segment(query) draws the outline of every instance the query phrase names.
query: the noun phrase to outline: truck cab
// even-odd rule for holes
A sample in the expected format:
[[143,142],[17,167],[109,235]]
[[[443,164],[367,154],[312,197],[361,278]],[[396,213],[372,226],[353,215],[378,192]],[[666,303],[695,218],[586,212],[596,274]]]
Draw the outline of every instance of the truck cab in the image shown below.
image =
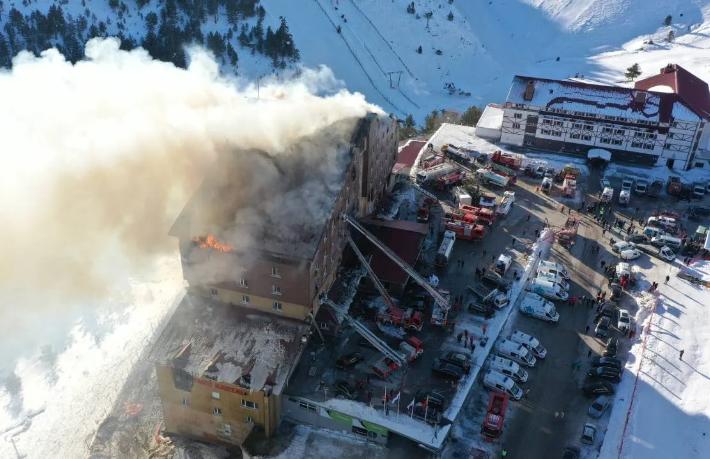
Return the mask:
[[559,275],[565,280],[569,281],[570,276],[565,266],[559,263],[553,262],[551,261],[541,260],[538,266],[538,270],[549,272]]
[[635,190],[634,190],[636,194],[641,195],[647,194],[646,193],[648,189],[648,182],[645,180],[641,179],[636,182]]
[[561,276],[548,271],[542,270],[538,270],[537,277],[550,280],[555,283],[559,285],[564,291],[569,291],[569,283]]

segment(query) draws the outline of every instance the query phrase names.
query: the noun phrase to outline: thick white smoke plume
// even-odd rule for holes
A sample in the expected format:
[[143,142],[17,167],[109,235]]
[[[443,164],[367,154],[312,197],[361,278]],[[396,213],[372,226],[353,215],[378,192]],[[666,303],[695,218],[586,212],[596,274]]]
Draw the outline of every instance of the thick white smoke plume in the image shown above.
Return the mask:
[[[329,126],[351,120],[377,109],[365,102],[363,95],[342,91],[327,69],[303,70],[298,77],[288,82],[262,81],[257,99],[257,87],[220,77],[217,64],[203,50],[192,50],[187,71],[152,59],[144,50],[120,51],[117,39],[93,39],[86,46],[86,59],[73,65],[55,50],[48,50],[38,58],[26,53],[15,58],[13,69],[0,74],[0,153],[3,159],[0,174],[0,240],[2,244],[0,267],[0,355],[20,342],[17,338],[37,328],[35,324],[74,304],[99,300],[114,281],[139,272],[158,254],[176,250],[176,241],[167,235],[170,226],[217,156],[243,149],[258,149],[277,156],[290,154],[303,137],[309,143]],[[323,150],[323,164],[334,164],[333,151]],[[240,174],[254,182],[259,174],[244,169]],[[257,186],[265,191],[268,183]],[[265,180],[279,177],[274,173]]]

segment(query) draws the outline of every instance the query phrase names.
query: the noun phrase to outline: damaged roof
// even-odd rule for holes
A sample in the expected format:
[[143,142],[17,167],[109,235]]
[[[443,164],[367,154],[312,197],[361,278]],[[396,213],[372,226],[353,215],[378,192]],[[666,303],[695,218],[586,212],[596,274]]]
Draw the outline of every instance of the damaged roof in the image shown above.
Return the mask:
[[637,89],[648,90],[658,86],[669,86],[679,98],[698,115],[707,120],[710,119],[710,91],[706,82],[689,72],[679,65],[675,64],[669,64],[660,70],[659,74],[636,81],[634,87]]
[[308,326],[302,322],[262,313],[251,309],[236,307],[196,297],[186,297],[175,313],[173,320],[180,325],[160,348],[163,352],[159,360],[196,376],[241,386],[253,391],[270,388],[275,394],[280,394],[298,360],[304,344],[301,339],[308,331]]
[[[699,121],[698,115],[681,101],[677,95],[616,86],[612,86],[567,80],[556,80],[515,75],[506,102],[540,107],[544,110],[564,110],[570,112],[586,113],[598,116],[620,117],[625,119],[668,123],[676,119],[687,121]],[[533,90],[531,97],[524,97],[530,84]]]
[[214,235],[218,241],[229,245],[237,252],[249,252],[255,249],[294,259],[311,259],[314,255],[326,224],[344,182],[343,175],[352,160],[352,146],[360,135],[367,135],[367,130],[362,127],[370,118],[342,120],[323,131],[303,138],[280,153],[271,153],[253,149],[223,152],[206,175],[201,185],[188,202],[174,223],[169,234],[186,240]]

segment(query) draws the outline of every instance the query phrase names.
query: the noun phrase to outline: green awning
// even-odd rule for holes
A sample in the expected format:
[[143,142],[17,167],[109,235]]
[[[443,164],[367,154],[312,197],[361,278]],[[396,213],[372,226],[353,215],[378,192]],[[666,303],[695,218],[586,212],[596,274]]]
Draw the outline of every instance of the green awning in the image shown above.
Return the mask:
[[352,417],[349,416],[338,412],[337,411],[329,410],[328,413],[330,417],[334,420],[341,422],[347,425],[352,425]]
[[361,421],[362,425],[370,431],[371,431],[383,436],[387,436],[389,431],[385,428],[379,425],[369,422],[365,421]]

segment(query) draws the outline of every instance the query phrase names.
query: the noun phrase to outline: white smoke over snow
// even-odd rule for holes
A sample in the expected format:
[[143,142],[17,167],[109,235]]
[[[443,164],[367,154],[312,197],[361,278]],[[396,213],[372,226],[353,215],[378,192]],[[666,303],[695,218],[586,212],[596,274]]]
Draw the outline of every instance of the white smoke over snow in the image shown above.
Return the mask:
[[[330,173],[341,164],[334,149],[325,149],[320,133],[379,109],[367,103],[362,95],[345,92],[328,69],[303,70],[290,81],[261,81],[258,99],[256,85],[220,76],[216,62],[202,49],[190,49],[190,66],[185,70],[154,60],[143,50],[121,51],[116,39],[93,39],[86,44],[86,60],[71,65],[55,50],[47,50],[39,57],[23,52],[14,59],[12,71],[0,72],[0,153],[4,162],[0,172],[0,239],[2,243],[0,273],[0,376],[15,371],[14,390],[22,393],[22,375],[14,364],[21,355],[33,355],[41,344],[72,343],[71,330],[82,317],[81,311],[105,305],[117,289],[127,291],[131,282],[154,269],[156,260],[176,252],[176,241],[167,235],[169,228],[216,158],[240,151],[257,149],[285,160],[280,165],[297,165],[287,155],[302,154],[313,164],[321,153],[323,166],[286,177],[274,172],[274,164],[264,159],[264,169],[239,171],[261,193],[276,179],[292,184],[273,188],[291,195],[294,202],[332,186],[320,177],[310,180],[309,174]],[[303,212],[295,212],[286,199],[285,206],[266,205],[267,218],[318,214],[319,202]],[[322,137],[328,142],[343,143],[348,129],[338,129]],[[49,381],[62,381],[62,372],[72,371],[64,365],[59,373],[53,373]],[[123,323],[131,322],[123,310],[111,312]],[[254,216],[241,214],[239,224],[253,223]],[[112,324],[100,327],[106,336],[111,334]],[[0,401],[7,395],[0,383]],[[61,354],[62,349],[50,349],[49,354]],[[83,381],[92,375],[90,364]],[[248,199],[259,198],[252,190]],[[98,343],[104,335],[93,336]],[[263,181],[255,180],[264,171]]]

